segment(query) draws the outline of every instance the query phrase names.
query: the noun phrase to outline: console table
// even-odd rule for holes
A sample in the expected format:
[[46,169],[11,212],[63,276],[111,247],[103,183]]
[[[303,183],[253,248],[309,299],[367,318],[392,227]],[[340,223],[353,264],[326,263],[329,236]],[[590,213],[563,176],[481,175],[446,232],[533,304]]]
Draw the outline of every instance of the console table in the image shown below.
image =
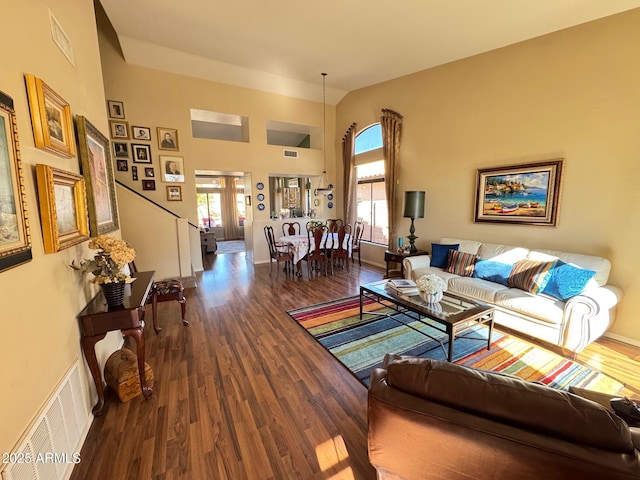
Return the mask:
[[134,281],[126,286],[124,304],[116,308],[108,308],[103,295],[100,291],[78,315],[80,325],[82,346],[85,357],[91,371],[98,395],[98,401],[91,411],[95,416],[99,416],[103,413],[104,401],[104,388],[101,374],[95,352],[95,344],[104,338],[109,331],[121,330],[123,336],[132,336],[136,343],[138,367],[142,394],[146,399],[150,398],[153,392],[146,382],[145,368],[144,313],[147,300],[152,291],[155,271],[146,271],[133,274]]

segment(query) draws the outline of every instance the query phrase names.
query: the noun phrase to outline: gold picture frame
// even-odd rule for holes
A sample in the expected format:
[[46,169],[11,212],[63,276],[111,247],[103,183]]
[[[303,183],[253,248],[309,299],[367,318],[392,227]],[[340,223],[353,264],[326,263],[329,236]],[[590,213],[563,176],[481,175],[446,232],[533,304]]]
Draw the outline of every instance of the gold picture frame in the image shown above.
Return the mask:
[[4,192],[3,207],[0,211],[0,272],[27,262],[32,259],[31,237],[27,211],[26,193],[20,154],[16,118],[14,108],[13,99],[0,91],[0,172],[5,172],[4,176],[0,173],[0,192]]
[[171,186],[166,186],[167,197],[167,201],[182,201],[182,191],[181,186],[175,185],[169,185]]
[[25,74],[25,78],[35,146],[66,158],[75,157],[75,140],[70,105],[41,79],[29,74]]
[[92,124],[83,116],[77,115],[76,120],[81,168],[85,180],[90,231],[93,237],[110,232],[119,228],[114,176],[110,153],[109,140]]
[[82,176],[43,164],[36,164],[36,172],[42,229],[45,253],[55,253],[89,239],[89,228],[86,201],[85,182]]

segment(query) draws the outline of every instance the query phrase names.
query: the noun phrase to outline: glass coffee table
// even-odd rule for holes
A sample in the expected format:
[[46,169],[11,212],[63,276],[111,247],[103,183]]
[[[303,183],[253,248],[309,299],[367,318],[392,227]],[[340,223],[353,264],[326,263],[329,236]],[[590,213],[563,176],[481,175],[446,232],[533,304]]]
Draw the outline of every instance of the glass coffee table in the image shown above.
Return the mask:
[[487,349],[490,350],[494,319],[494,307],[479,301],[464,298],[448,292],[444,292],[442,300],[435,304],[430,304],[423,300],[420,295],[402,295],[391,289],[386,287],[388,280],[365,284],[360,286],[360,316],[362,320],[363,310],[363,300],[367,298],[391,308],[391,312],[381,314],[420,333],[439,341],[444,351],[443,342],[437,338],[432,337],[423,331],[412,326],[409,322],[404,321],[399,317],[404,316],[413,321],[417,321],[436,329],[446,334],[448,339],[448,352],[446,352],[447,360],[451,363],[453,356],[453,347],[456,336],[473,328],[478,325],[485,325],[489,328],[487,344]]

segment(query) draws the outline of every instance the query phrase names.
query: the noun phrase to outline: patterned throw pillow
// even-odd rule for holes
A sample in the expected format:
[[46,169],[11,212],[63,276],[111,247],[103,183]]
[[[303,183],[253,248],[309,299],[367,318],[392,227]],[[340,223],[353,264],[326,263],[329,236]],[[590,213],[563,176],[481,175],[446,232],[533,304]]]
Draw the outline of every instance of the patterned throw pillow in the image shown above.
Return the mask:
[[496,283],[508,286],[508,280],[514,265],[488,260],[482,260],[478,259],[474,267],[474,277],[484,279]]
[[549,262],[526,260],[522,260],[515,263],[508,280],[508,286],[514,288],[518,288],[534,294],[540,293],[545,287],[550,277],[550,271],[555,262]]
[[445,269],[446,272],[453,273],[461,276],[472,277],[475,263],[477,259],[477,255],[458,251],[456,250],[450,250],[448,254],[448,263]]

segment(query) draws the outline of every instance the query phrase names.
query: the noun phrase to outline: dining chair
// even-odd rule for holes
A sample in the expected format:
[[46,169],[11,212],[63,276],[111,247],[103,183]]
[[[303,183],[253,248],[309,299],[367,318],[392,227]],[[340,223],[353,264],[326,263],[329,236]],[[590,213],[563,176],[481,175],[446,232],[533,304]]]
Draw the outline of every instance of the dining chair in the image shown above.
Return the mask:
[[288,235],[300,235],[301,231],[301,226],[299,222],[283,222],[282,227],[283,235],[287,236]]
[[330,232],[336,232],[338,228],[344,224],[343,220],[341,219],[327,219],[326,222]]
[[[190,323],[185,319],[186,309],[186,297],[184,294],[184,287],[182,281],[176,278],[172,278],[153,282],[151,294],[146,302],[152,304],[152,313],[153,327],[156,334],[160,333],[161,329],[157,324],[157,303],[168,301],[176,301],[180,304],[181,308],[182,323],[186,326]],[[129,262],[129,268],[132,275],[138,271],[135,262]]]
[[331,268],[331,272],[333,275],[335,266],[344,267],[346,266],[347,272],[350,272],[350,265],[348,261],[349,257],[349,245],[352,228],[350,224],[348,224],[339,226],[335,235],[330,235],[333,239],[333,244],[330,252]]
[[301,259],[307,262],[307,266],[308,278],[311,279],[312,271],[320,272],[320,266],[323,265],[325,275],[327,275],[328,263],[328,257],[326,249],[322,243],[323,239],[328,233],[328,226],[321,224],[307,230],[309,249],[307,255]]
[[354,222],[353,234],[351,238],[352,242],[352,256],[351,254],[352,263],[354,263],[355,253],[358,253],[358,258],[359,264],[361,267],[361,258],[360,254],[361,248],[361,242],[364,230],[364,223],[365,222],[361,221]]
[[291,271],[293,271],[294,248],[292,244],[288,243],[277,242],[272,227],[268,225],[264,227],[264,231],[267,242],[270,257],[269,268],[269,275],[271,275],[273,262],[275,259],[277,273],[276,278],[278,278],[280,269],[279,264],[284,261],[284,269],[287,274]]

